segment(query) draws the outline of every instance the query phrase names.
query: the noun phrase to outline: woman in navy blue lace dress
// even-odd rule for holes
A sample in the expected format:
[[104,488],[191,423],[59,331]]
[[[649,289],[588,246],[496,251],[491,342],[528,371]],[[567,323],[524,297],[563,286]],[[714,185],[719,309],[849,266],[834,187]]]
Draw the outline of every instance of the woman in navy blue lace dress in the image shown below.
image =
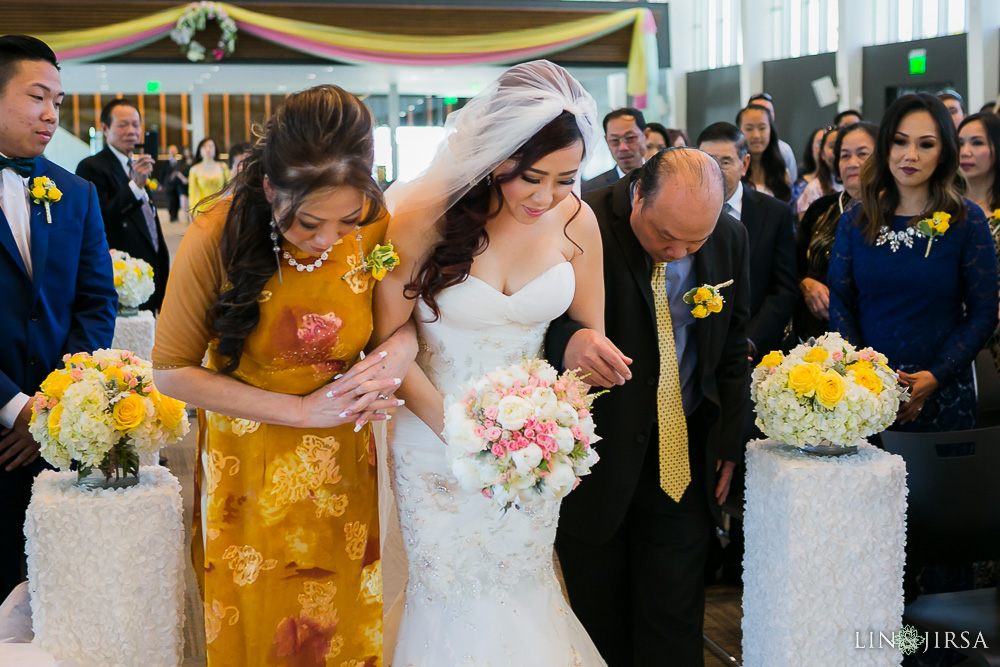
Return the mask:
[[[980,208],[959,195],[957,135],[944,104],[930,94],[909,94],[898,99],[885,113],[874,153],[862,171],[860,201],[846,211],[839,221],[828,274],[831,326],[855,346],[871,346],[885,355],[911,390],[910,401],[901,407],[895,428],[907,431],[946,431],[976,428],[976,401],[971,364],[999,322],[997,262],[989,227]],[[918,232],[918,223],[938,212],[951,215],[947,231],[931,240]]]

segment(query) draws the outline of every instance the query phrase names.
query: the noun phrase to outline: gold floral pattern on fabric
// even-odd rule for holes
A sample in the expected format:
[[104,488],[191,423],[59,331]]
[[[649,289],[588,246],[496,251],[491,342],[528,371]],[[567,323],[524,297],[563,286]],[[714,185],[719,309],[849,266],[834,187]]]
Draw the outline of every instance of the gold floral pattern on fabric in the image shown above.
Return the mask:
[[361,590],[362,599],[368,604],[378,603],[382,605],[383,599],[383,582],[381,566],[381,561],[379,560],[364,567],[362,571]]
[[235,418],[232,421],[231,428],[233,433],[238,436],[242,436],[256,432],[260,428],[261,423],[247,419]]
[[225,606],[217,599],[210,604],[204,601],[204,611],[206,643],[211,643],[217,639],[223,626],[223,622],[230,611],[233,611],[232,615],[227,622],[231,626],[235,625],[239,620],[239,610],[233,606]]
[[298,600],[302,607],[302,616],[316,622],[325,627],[336,627],[339,621],[337,609],[334,605],[334,598],[337,592],[337,587],[331,582],[324,583],[312,581],[304,582],[303,593],[298,595]]
[[357,522],[349,522],[345,525],[344,529],[346,541],[345,549],[348,555],[351,560],[358,560],[363,557],[367,544],[367,537],[368,531],[367,524],[359,521]]
[[[366,271],[358,271],[344,278],[344,280],[355,294],[361,294],[370,289],[374,280],[370,272]],[[347,256],[347,263],[351,270],[357,268],[361,263],[361,258],[356,254],[352,254]]]
[[338,634],[333,637],[325,657],[327,661],[331,660],[339,656],[343,649],[345,642],[343,635]]
[[218,450],[212,450],[207,452],[206,461],[204,466],[205,482],[207,489],[210,494],[214,493],[218,487],[223,477],[227,465],[229,465],[228,475],[232,476],[238,473],[240,466],[240,461],[238,457],[234,456],[226,456]]
[[207,537],[209,541],[217,539],[221,536],[221,531],[217,528],[209,528],[207,531]]
[[333,436],[325,437],[305,435],[293,453],[289,453],[275,459],[268,497],[261,498],[261,507],[270,523],[284,516],[284,509],[295,503],[309,499],[315,503],[317,518],[342,515],[347,508],[348,500],[346,495],[334,495],[322,486],[340,483],[342,477],[336,456],[341,446]]
[[343,515],[346,511],[349,504],[349,498],[347,494],[340,494],[332,495],[324,489],[319,489],[315,494],[314,501],[316,505],[316,518],[338,517]]
[[256,581],[262,571],[274,569],[277,565],[277,561],[273,559],[264,559],[262,554],[249,545],[241,546],[232,545],[224,551],[223,559],[229,561],[229,566],[233,571],[233,581],[240,586],[250,585]]

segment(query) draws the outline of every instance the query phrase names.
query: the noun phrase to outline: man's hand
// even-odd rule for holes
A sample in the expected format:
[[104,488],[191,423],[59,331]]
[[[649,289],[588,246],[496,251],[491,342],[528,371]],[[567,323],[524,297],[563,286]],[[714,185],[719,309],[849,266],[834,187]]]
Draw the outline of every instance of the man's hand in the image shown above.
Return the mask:
[[28,431],[28,427],[31,416],[31,410],[35,397],[31,397],[17,416],[12,429],[0,428],[0,466],[6,466],[5,470],[9,472],[20,466],[28,465],[39,456],[40,448]]
[[563,360],[566,369],[578,369],[587,376],[583,380],[593,386],[609,388],[616,385],[622,385],[633,376],[627,367],[632,363],[632,359],[624,355],[607,337],[592,329],[581,329],[572,336],[566,347]]
[[144,154],[134,156],[131,168],[131,179],[139,188],[144,188],[150,176],[154,166],[154,161],[151,155]]
[[733,473],[735,466],[735,462],[718,460],[716,469],[718,472],[718,479],[715,491],[715,495],[717,502],[720,506],[724,503],[729,494]]
[[814,316],[822,320],[829,320],[829,288],[824,284],[812,278],[803,278],[800,283],[800,290],[804,297],[807,307]]

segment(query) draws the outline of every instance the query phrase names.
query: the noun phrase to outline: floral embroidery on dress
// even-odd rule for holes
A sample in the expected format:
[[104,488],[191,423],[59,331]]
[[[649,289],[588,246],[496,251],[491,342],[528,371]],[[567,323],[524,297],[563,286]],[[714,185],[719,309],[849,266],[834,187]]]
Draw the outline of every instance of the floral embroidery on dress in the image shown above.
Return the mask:
[[[356,272],[350,272],[344,279],[352,291],[356,294],[361,294],[367,291],[371,286],[374,280],[371,274],[367,271],[358,271]],[[352,271],[360,265],[360,258],[356,255],[352,254],[347,256],[347,261],[348,265]]]
[[334,605],[334,598],[337,592],[337,587],[331,582],[324,583],[312,581],[306,581],[303,587],[303,593],[299,594],[298,600],[302,607],[301,615],[315,621],[325,627],[335,627],[339,621],[337,609]]
[[232,545],[226,549],[223,555],[223,559],[229,561],[229,566],[233,571],[233,581],[240,586],[244,586],[254,583],[262,571],[274,569],[277,565],[277,561],[273,559],[265,560],[262,554],[249,545],[240,546]]
[[375,603],[382,604],[383,600],[383,583],[381,565],[381,561],[379,560],[366,566],[362,571],[361,591],[362,597],[365,603],[371,604]]
[[330,642],[328,650],[325,656],[325,660],[331,660],[339,656],[343,649],[345,642],[344,637],[337,633]]
[[302,322],[297,331],[298,338],[304,342],[309,343],[313,343],[319,340],[324,339],[336,338],[336,334],[342,326],[342,320],[332,312],[322,315],[314,313],[307,314],[302,317]]
[[348,494],[343,494],[331,495],[326,489],[320,489],[315,492],[314,501],[316,505],[316,518],[322,518],[337,517],[341,516],[345,513],[349,503]]
[[238,457],[234,456],[225,456],[221,451],[213,449],[206,453],[204,472],[205,476],[205,481],[208,493],[213,494],[216,490],[223,477],[225,467],[228,463],[230,467],[228,473],[231,476],[236,475],[240,468],[240,461]]
[[246,419],[238,418],[234,418],[231,425],[231,429],[234,434],[240,437],[244,435],[251,434],[257,431],[260,427],[262,423]]
[[347,543],[345,549],[348,555],[351,560],[358,560],[362,558],[366,549],[368,529],[367,524],[360,522],[349,522],[345,525],[344,530]]
[[339,451],[340,445],[333,436],[325,437],[305,435],[293,454],[287,454],[276,459],[271,481],[270,498],[262,498],[261,503],[269,515],[282,508],[308,498],[312,499],[325,511],[346,510],[346,498],[339,500],[337,496],[330,497],[329,492],[319,493],[321,485],[339,483],[342,478],[335,454]]
[[239,621],[239,610],[233,606],[225,606],[217,599],[210,604],[204,601],[204,610],[206,643],[212,643],[219,635],[223,626],[223,622],[230,610],[234,613],[228,620],[228,625],[233,626]]

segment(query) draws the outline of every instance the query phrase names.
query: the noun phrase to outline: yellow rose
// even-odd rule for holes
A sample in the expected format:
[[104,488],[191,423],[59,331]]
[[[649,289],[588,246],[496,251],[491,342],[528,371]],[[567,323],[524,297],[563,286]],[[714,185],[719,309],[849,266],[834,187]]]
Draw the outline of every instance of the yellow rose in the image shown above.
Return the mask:
[[113,415],[115,428],[126,433],[131,431],[138,427],[143,421],[145,414],[145,406],[140,396],[134,393],[127,396],[116,403],[113,409]]
[[696,305],[692,310],[692,315],[696,318],[702,318],[706,317],[709,313],[707,308],[703,305]]
[[708,311],[712,313],[717,313],[721,311],[723,307],[723,300],[719,297],[715,297],[708,300],[706,303]]
[[858,385],[866,388],[876,395],[880,394],[883,388],[882,382],[879,376],[873,371],[867,368],[859,368],[854,370],[854,377],[855,381]]
[[826,360],[829,355],[826,349],[819,347],[813,347],[803,356],[804,361],[809,362],[821,363]]
[[40,185],[36,185],[30,189],[30,194],[33,199],[42,199],[45,195],[45,189]]
[[712,291],[705,287],[699,287],[696,291],[693,297],[694,302],[697,304],[704,302],[712,297]]
[[862,360],[858,360],[847,365],[845,370],[852,370],[865,369],[870,370],[872,367],[871,362],[866,361]]
[[62,194],[60,190],[53,184],[48,191],[48,195],[51,202],[54,203],[58,202],[61,198]]
[[65,391],[73,382],[68,371],[62,370],[52,372],[42,383],[40,388],[42,392],[60,401]]
[[938,223],[949,223],[951,216],[949,213],[940,211],[933,214],[933,220]]
[[71,356],[67,363],[68,364],[74,364],[87,365],[91,361],[91,357],[85,353],[76,353]]
[[122,276],[116,275],[113,280],[114,280],[114,285],[117,289],[117,287],[121,287],[123,284],[124,280]]
[[380,281],[384,278],[387,273],[387,269],[384,267],[380,267],[373,269],[372,274],[375,280]]
[[64,407],[62,403],[58,403],[50,410],[47,423],[49,435],[53,440],[58,440],[60,432],[60,422]]
[[804,363],[794,366],[789,373],[788,386],[794,390],[797,394],[808,394],[815,390],[822,374],[822,369],[818,364],[812,363]]
[[106,380],[115,379],[117,387],[124,387],[125,383],[123,371],[119,367],[112,366],[104,370],[103,374]]
[[835,371],[831,370],[823,373],[818,382],[815,395],[818,402],[822,405],[828,408],[833,408],[844,397],[845,391],[845,385],[843,377]]
[[162,394],[154,389],[150,396],[157,411],[157,415],[165,427],[172,430],[178,428],[183,417],[186,407],[185,403]]
[[1000,208],[996,209],[994,209],[992,216],[992,217],[996,219],[1000,219]]
[[783,354],[779,351],[771,351],[763,357],[761,361],[758,365],[758,367],[764,366],[769,368],[777,366],[781,364],[783,360]]

